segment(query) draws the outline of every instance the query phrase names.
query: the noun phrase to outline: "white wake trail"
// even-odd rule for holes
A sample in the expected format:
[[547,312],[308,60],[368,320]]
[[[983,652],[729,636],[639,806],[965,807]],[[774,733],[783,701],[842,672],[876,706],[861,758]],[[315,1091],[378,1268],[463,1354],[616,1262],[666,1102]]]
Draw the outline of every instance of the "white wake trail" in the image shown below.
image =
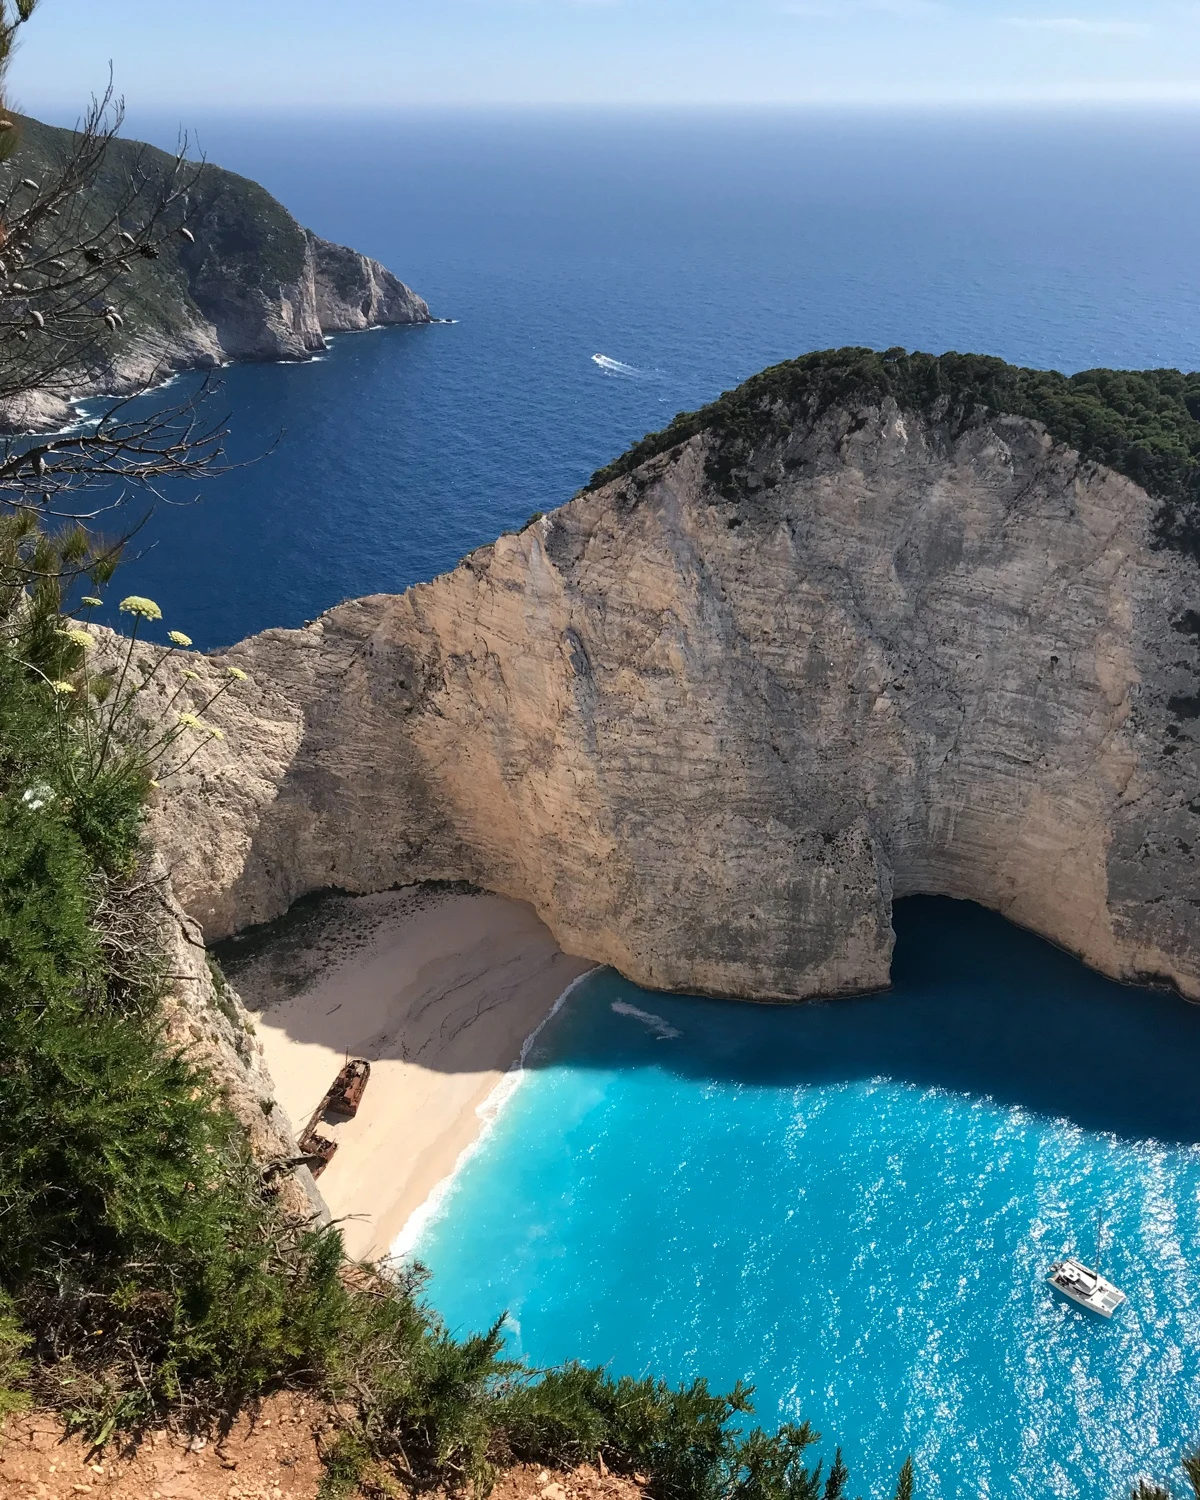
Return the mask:
[[591,361],[607,374],[639,378],[643,372],[637,368],[625,363],[602,354],[594,354]]
[[611,1010],[618,1015],[627,1016],[638,1021],[654,1033],[658,1040],[671,1040],[679,1037],[683,1034],[671,1025],[662,1017],[621,1001],[611,1003]]

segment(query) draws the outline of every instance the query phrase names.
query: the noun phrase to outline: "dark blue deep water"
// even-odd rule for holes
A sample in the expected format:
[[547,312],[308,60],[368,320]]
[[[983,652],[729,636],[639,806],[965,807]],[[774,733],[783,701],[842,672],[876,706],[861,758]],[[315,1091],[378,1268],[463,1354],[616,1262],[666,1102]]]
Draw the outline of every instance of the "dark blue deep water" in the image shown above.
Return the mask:
[[[452,566],[465,551],[561,501],[634,439],[775,361],[838,344],[970,350],[1070,371],[1098,365],[1195,367],[1200,360],[1200,293],[1194,268],[1200,228],[1200,116],[1109,116],[561,115],[533,112],[305,121],[193,121],[209,158],[261,180],[315,230],[382,258],[456,324],[340,338],[322,363],[229,370],[223,401],[234,419],[233,453],[249,458],[283,437],[268,460],[205,487],[199,506],[161,510],[138,540],[148,553],[124,573],[127,587],[157,598],[174,624],[210,647],[273,624],[297,625],[347,596],[400,588]],[[131,127],[171,145],[178,122],[133,118]]]
[[[586,982],[543,1035],[539,1056],[418,1246],[437,1272],[433,1292],[455,1326],[480,1327],[507,1306],[517,1347],[537,1362],[578,1356],[623,1370],[757,1382],[763,1421],[804,1414],[845,1446],[859,1488],[879,1495],[911,1449],[929,1500],[1116,1496],[1146,1467],[1164,1473],[1200,1431],[1200,1141],[1195,1102],[1200,1065],[1200,1010],[1104,983],[1067,958],[973,910],[920,902],[902,910],[894,996],[783,1011],[646,995],[608,974]],[[1196,366],[1200,359],[1200,116],[571,116],[536,114],[198,122],[210,158],[263,180],[313,229],[384,259],[454,324],[340,338],[320,363],[227,371],[235,457],[271,456],[206,487],[200,503],[159,508],[117,590],[156,597],[170,625],[213,647],[269,625],[296,625],[345,597],[425,580],[531,513],[558,504],[633,439],[774,361],[845,343],[983,351],[1039,366]],[[1131,1299],[1110,1325],[1057,1300],[1042,1281],[1050,1259],[1069,1246],[1091,1252],[1097,1214],[1108,1224],[1106,1263]],[[176,122],[130,122],[168,144]]]

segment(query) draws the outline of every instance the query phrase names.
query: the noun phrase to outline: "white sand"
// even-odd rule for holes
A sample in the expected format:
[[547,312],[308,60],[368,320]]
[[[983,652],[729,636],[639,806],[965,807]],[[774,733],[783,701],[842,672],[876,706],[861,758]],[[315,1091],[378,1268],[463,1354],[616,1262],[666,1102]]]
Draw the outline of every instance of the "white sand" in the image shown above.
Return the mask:
[[562,992],[593,965],[563,954],[530,907],[499,897],[417,889],[379,896],[329,898],[243,963],[234,944],[230,976],[252,1008],[280,1101],[299,1135],[348,1054],[370,1059],[373,1072],[356,1119],[320,1126],[321,1133],[337,1140],[338,1151],[318,1183],[334,1218],[341,1221],[349,1255],[362,1257],[386,1255],[409,1217],[448,1174],[482,1128],[478,1108],[519,1058],[524,1041],[543,1021]]

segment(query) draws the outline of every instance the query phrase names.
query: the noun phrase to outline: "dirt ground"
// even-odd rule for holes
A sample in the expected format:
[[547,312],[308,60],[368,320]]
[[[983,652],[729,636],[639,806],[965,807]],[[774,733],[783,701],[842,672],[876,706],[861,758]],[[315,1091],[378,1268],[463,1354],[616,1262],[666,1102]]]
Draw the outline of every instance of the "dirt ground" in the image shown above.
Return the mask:
[[[80,1438],[63,1436],[61,1424],[50,1414],[36,1413],[10,1418],[0,1437],[0,1497],[4,1500],[315,1500],[323,1471],[319,1450],[332,1431],[327,1411],[318,1404],[287,1394],[268,1399],[254,1415],[243,1415],[226,1439],[189,1442],[165,1431],[147,1433],[136,1444],[111,1444],[98,1456]],[[634,1480],[600,1473],[589,1465],[567,1473],[531,1466],[518,1466],[501,1477],[493,1492],[494,1500],[643,1500],[643,1486]]]
[[502,1476],[493,1491],[492,1500],[643,1500],[643,1485],[635,1481],[643,1476],[632,1478],[599,1474],[595,1468],[585,1465],[574,1471],[551,1471],[534,1466],[518,1466]]
[[0,1495],[5,1500],[185,1500],[314,1500],[323,1471],[317,1444],[329,1425],[323,1409],[288,1394],[266,1400],[254,1417],[244,1415],[226,1439],[188,1442],[165,1432],[149,1432],[135,1445],[110,1444],[97,1456],[80,1437],[64,1438],[60,1424],[51,1414],[37,1413],[10,1418],[0,1442]]

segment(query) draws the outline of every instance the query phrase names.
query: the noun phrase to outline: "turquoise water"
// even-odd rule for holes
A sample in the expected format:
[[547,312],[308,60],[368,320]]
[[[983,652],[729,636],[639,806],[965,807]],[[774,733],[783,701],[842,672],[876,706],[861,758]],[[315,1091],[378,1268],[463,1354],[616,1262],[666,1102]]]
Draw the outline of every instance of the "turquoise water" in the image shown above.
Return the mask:
[[[973,909],[912,902],[900,911],[896,993],[884,998],[781,1011],[644,995],[609,975],[590,981],[542,1036],[543,1052],[420,1248],[437,1272],[433,1295],[457,1326],[480,1327],[509,1307],[515,1344],[537,1362],[578,1356],[625,1370],[756,1380],[763,1421],[803,1412],[846,1448],[859,1488],[878,1493],[910,1448],[923,1464],[922,1496],[1109,1496],[1151,1462],[1163,1473],[1200,1430],[1200,1316],[1196,1304],[1200,1012],[1161,996],[1126,993]],[[320,363],[230,369],[217,410],[230,411],[234,459],[270,455],[203,488],[175,490],[139,533],[115,595],[145,592],[206,649],[270,625],[295,625],[349,595],[405,588],[569,494],[631,441],[773,361],[834,344],[973,349],[1044,367],[1200,364],[1200,114],[552,114],[527,112],[197,121],[210,158],[260,179],[317,231],[382,258],[456,323],[341,338]],[[1051,1258],[1073,1244],[1090,1254],[1098,1209],[1109,1225],[1108,1262],[1131,1305],[1109,1326],[1054,1298],[1041,1280]],[[171,147],[178,121],[130,123]],[[613,1002],[665,1018],[669,1038]]]
[[[1200,1113],[1200,1010],[1168,996],[1118,987],[1090,973],[1069,957],[972,906],[921,898],[900,905],[894,993],[798,1008],[766,1007],[647,994],[605,970],[583,983],[539,1038],[525,1078],[416,1247],[434,1273],[431,1295],[456,1329],[479,1328],[507,1308],[512,1346],[537,1364],[577,1357],[624,1372],[755,1382],[760,1422],[805,1416],[844,1448],[856,1491],[880,1495],[910,1450],[926,1497],[1110,1496],[1146,1469],[1176,1474],[1180,1449],[1200,1435]],[[1111,1324],[1075,1308],[1043,1283],[1049,1263],[1066,1249],[1094,1255],[1098,1214],[1104,1220],[1104,1267],[1130,1297]]]

